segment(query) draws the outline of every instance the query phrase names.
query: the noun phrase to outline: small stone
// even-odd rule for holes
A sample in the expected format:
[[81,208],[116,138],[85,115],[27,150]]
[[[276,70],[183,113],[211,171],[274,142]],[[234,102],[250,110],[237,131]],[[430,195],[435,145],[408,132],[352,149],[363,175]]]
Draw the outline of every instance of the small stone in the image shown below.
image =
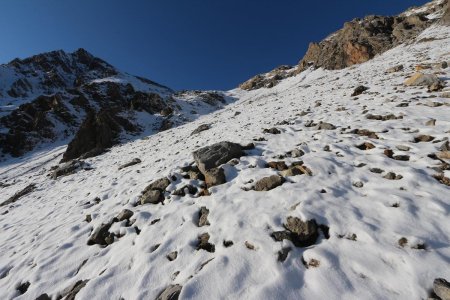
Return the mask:
[[431,119],[426,122],[425,123],[426,126],[435,126],[436,122],[436,119]]
[[265,177],[257,181],[254,188],[255,191],[268,191],[282,185],[285,181],[283,177],[276,175],[271,175],[273,176]]
[[363,93],[370,88],[364,86],[360,85],[361,86],[356,87],[351,95],[353,97],[357,96]]
[[385,171],[379,168],[372,168],[369,170],[373,173],[380,174],[384,172]]
[[198,237],[198,241],[197,250],[204,250],[208,252],[214,253],[215,251],[215,245],[211,243],[209,243],[210,235],[207,233],[203,233]]
[[354,187],[361,188],[364,186],[363,182],[359,181],[355,182],[353,184]]
[[232,241],[228,240],[224,240],[223,242],[223,246],[227,248],[233,246],[234,243]]
[[302,150],[298,149],[295,149],[291,151],[290,154],[291,157],[294,158],[300,157],[304,155],[305,154]]
[[245,245],[248,249],[253,250],[255,250],[255,246],[249,242],[247,241],[245,241]]
[[85,221],[89,223],[92,221],[92,216],[89,214],[88,213],[85,217]]
[[409,146],[401,145],[397,145],[396,148],[400,151],[409,151],[410,149],[410,147]]
[[301,175],[305,174],[306,175],[311,176],[313,175],[311,170],[307,167],[303,165],[290,165],[292,166],[288,169],[281,172],[280,173],[282,176],[287,177]]
[[288,169],[288,168],[285,162],[283,161],[271,161],[273,162],[268,162],[267,165],[270,168],[277,169],[275,170],[282,171]]
[[126,209],[123,209],[118,215],[117,217],[116,217],[119,222],[126,220],[128,220],[132,217],[134,213],[130,210]]
[[175,285],[171,285],[169,286],[161,292],[155,300],[176,300],[178,299],[182,289],[182,286],[177,284]]
[[318,129],[321,130],[332,130],[337,129],[335,128],[337,127],[332,124],[324,122],[320,122],[318,126]]
[[150,190],[148,191],[140,197],[140,203],[143,205],[148,203],[151,204],[157,204],[163,201],[164,201],[164,197],[160,190]]
[[16,289],[21,294],[25,294],[27,291],[30,285],[30,282],[26,281],[28,282],[21,283]]
[[410,157],[407,155],[396,155],[392,157],[394,160],[403,161],[409,161]]
[[414,142],[416,143],[423,142],[429,142],[434,140],[435,138],[435,137],[428,135],[419,135],[414,138]]
[[403,237],[399,239],[398,242],[399,246],[404,247],[406,246],[408,242],[407,238]]
[[209,187],[220,185],[226,183],[226,178],[224,170],[222,167],[218,167],[220,168],[214,168],[204,171],[203,173],[205,177],[205,181],[208,188]]
[[369,142],[365,142],[361,144],[356,146],[358,149],[363,150],[368,150],[376,148],[374,147],[376,146]]
[[279,252],[278,250],[278,260],[279,262],[283,262],[287,259],[289,252],[293,249],[290,247],[284,247],[286,248],[282,248]]
[[191,136],[210,129],[210,125],[208,124],[203,124],[199,126],[193,131],[192,130]]
[[208,222],[207,218],[209,214],[209,210],[204,206],[200,208],[199,215],[198,227],[206,226],[210,225],[209,220]]
[[281,134],[281,131],[278,129],[274,127],[275,128],[265,129],[264,128],[263,133],[274,134]]
[[119,170],[135,165],[141,163],[141,160],[138,158],[134,158],[133,160],[128,163],[127,163],[123,165],[119,166],[118,170]]
[[170,253],[166,256],[169,261],[173,261],[177,258],[178,252],[176,251],[174,251]]
[[314,244],[318,237],[319,233],[317,224],[315,220],[302,221],[302,220],[296,217],[291,217],[291,216],[287,218],[287,222],[283,225],[290,233],[290,239],[296,247],[306,247]]

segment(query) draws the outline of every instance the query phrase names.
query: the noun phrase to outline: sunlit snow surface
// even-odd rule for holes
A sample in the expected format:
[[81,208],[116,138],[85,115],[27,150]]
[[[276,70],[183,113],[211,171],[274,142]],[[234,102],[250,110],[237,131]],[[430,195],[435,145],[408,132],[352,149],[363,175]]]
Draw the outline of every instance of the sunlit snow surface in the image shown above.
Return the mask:
[[[94,169],[54,180],[47,177],[50,167],[57,163],[66,148],[62,146],[23,159],[1,164],[0,181],[12,185],[1,189],[1,202],[33,182],[38,189],[12,205],[0,208],[0,299],[34,299],[44,293],[54,297],[80,280],[89,280],[76,299],[153,299],[170,284],[183,285],[180,299],[425,299],[435,277],[450,278],[450,189],[432,178],[437,162],[427,157],[442,143],[411,143],[416,134],[430,134],[440,141],[450,136],[450,98],[430,98],[426,88],[404,87],[403,83],[418,63],[437,63],[450,60],[450,27],[432,27],[416,39],[424,41],[398,47],[364,64],[339,71],[307,71],[283,81],[274,88],[247,92],[239,90],[228,91],[228,95],[238,99],[223,109],[203,116],[188,124],[115,147],[109,153],[86,160]],[[191,152],[199,147],[222,141],[246,143],[264,135],[268,142],[256,142],[256,147],[234,167],[225,165],[228,183],[210,189],[213,195],[197,198],[172,196],[164,205],[146,205],[133,207],[141,192],[152,180],[179,172],[179,167],[192,162]],[[306,248],[295,248],[284,263],[277,262],[277,252],[291,242],[276,243],[270,236],[271,231],[280,230],[287,216],[296,216],[305,220],[313,218],[330,227],[330,239],[320,238],[316,245]],[[280,187],[267,192],[243,191],[249,182],[277,172],[263,167],[264,162],[299,147],[306,153],[301,159],[313,171],[314,176],[295,176]],[[135,224],[142,230],[138,236],[133,228],[117,222],[111,229],[125,235],[106,248],[86,245],[91,230],[115,216],[125,207],[134,211]],[[383,155],[384,149],[391,148],[398,154],[397,145],[409,145],[410,162],[392,160]],[[197,236],[207,231],[216,247],[216,253],[194,250]],[[346,127],[375,130],[381,139],[373,140],[340,131]],[[382,122],[365,119],[364,109],[369,113],[402,115],[403,119]],[[195,223],[200,206],[210,209],[210,226],[198,228]],[[303,126],[309,120],[328,122],[338,126],[337,130],[323,131]],[[403,180],[390,181],[368,170],[375,167],[403,175]],[[286,119],[291,125],[275,126],[283,132],[278,135],[263,134],[262,130]],[[371,88],[356,99],[349,95],[360,84]],[[354,146],[365,141],[371,141],[377,148],[363,152]],[[192,130],[205,123],[213,125],[210,130],[191,137]],[[15,287],[28,280],[31,284],[25,295],[19,295]],[[118,167],[136,157],[143,163],[118,171]],[[399,64],[406,66],[403,72],[388,74],[384,70]],[[314,259],[320,261],[319,267],[306,269],[301,256],[307,261]],[[437,74],[449,84],[450,68]],[[183,179],[172,184],[168,189],[173,190],[189,182]],[[171,251],[178,251],[178,258],[171,262],[165,257]],[[397,244],[402,236],[409,240],[404,249]],[[99,196],[101,203],[91,206],[84,204]],[[438,107],[424,106],[432,101],[448,104]],[[232,240],[235,244],[227,249],[222,244],[223,240]],[[418,243],[426,243],[427,250],[412,249]],[[424,125],[431,117],[437,120],[434,127]],[[256,250],[249,250],[243,244],[247,241],[255,245]],[[337,237],[356,234],[357,241]],[[361,180],[365,186],[357,189],[351,184]],[[86,213],[93,215],[91,224],[84,221]],[[409,107],[396,107],[403,101],[410,101]],[[312,112],[305,116],[296,116],[309,108]],[[323,151],[325,145],[330,145],[331,152]],[[162,244],[156,251],[150,252],[156,244]],[[154,219],[162,219],[157,224],[150,224]]]

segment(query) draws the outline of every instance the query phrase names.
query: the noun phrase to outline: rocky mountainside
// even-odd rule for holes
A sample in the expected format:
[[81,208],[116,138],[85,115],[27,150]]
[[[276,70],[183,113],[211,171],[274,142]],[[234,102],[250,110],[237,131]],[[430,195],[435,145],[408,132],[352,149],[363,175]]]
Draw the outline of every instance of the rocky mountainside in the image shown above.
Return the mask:
[[[282,67],[276,71],[286,75],[270,88],[238,89],[223,92],[185,91],[159,95],[173,110],[160,132],[143,129],[139,136],[112,147],[110,135],[133,124],[153,123],[167,113],[158,111],[160,102],[148,107],[137,101],[125,113],[98,109],[88,111],[69,146],[52,147],[0,162],[0,299],[152,299],[159,300],[192,299],[450,299],[450,67],[450,27],[441,11],[436,11],[436,20],[414,38],[361,63],[342,69],[309,68],[295,75],[290,67]],[[405,15],[426,10],[443,2],[435,1],[426,6],[408,11]],[[106,153],[94,157],[89,152],[104,147],[111,147]],[[126,94],[121,85],[117,95]],[[83,152],[82,158],[69,159]]]
[[344,24],[342,29],[332,34],[319,43],[311,43],[306,53],[295,68],[283,66],[266,74],[258,75],[240,85],[241,89],[250,90],[264,87],[270,88],[276,85],[280,80],[297,74],[311,67],[332,70],[341,69],[365,62],[386,51],[400,44],[411,42],[415,38],[425,29],[437,22],[448,22],[450,12],[448,0],[432,1],[420,8],[413,8],[397,16],[367,16],[362,19],[358,18]]
[[97,155],[127,136],[132,136],[150,130],[156,131],[166,129],[194,118],[197,113],[194,109],[212,111],[225,103],[225,99],[220,94],[213,92],[198,92],[195,99],[187,95],[188,101],[184,101],[184,93],[175,93],[170,89],[147,79],[123,73],[104,61],[95,57],[82,48],[72,53],[57,51],[41,54],[22,60],[16,59],[7,64],[0,66],[0,149],[3,153],[3,157],[23,155],[31,150],[69,141],[74,137],[63,160]]

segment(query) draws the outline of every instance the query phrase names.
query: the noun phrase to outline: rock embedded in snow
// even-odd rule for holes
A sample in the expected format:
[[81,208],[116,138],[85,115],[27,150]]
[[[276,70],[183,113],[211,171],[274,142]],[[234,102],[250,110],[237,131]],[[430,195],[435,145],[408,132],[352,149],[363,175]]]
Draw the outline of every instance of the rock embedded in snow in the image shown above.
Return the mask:
[[356,146],[358,149],[363,150],[368,150],[376,148],[374,147],[376,146],[369,142],[365,142],[361,144]]
[[32,184],[27,185],[25,188],[17,192],[12,196],[0,204],[0,206],[3,206],[11,204],[15,202],[21,198],[22,197],[32,192],[36,189],[36,185],[32,183]]
[[404,66],[402,65],[398,65],[393,67],[392,67],[386,70],[387,73],[394,73],[399,72],[404,70]]
[[209,210],[204,206],[200,208],[199,214],[198,227],[206,226],[210,225],[210,224],[207,218],[209,214]]
[[413,75],[403,83],[407,86],[431,86],[432,84],[439,83],[440,81],[438,77],[436,75],[432,74],[426,74],[418,72]]
[[133,160],[127,163],[120,166],[119,166],[118,170],[119,170],[135,165],[141,163],[141,160],[138,158],[134,158]]
[[351,95],[353,97],[360,95],[365,92],[365,91],[369,89],[368,87],[361,85],[357,87],[356,87]]
[[59,166],[52,172],[51,176],[54,180],[61,176],[65,176],[73,174],[81,169],[86,167],[86,165],[84,161],[78,160],[72,160],[64,163]]
[[277,135],[275,134],[281,134],[281,131],[278,129],[274,127],[273,128],[265,129],[264,128],[263,133],[273,134]]
[[272,162],[268,162],[267,165],[270,168],[275,169],[279,171],[282,171],[288,169],[288,168],[285,162],[283,161],[270,161]]
[[332,130],[336,129],[336,126],[332,125],[334,124],[324,122],[320,122],[318,125],[318,129],[321,130]]
[[450,282],[449,282],[442,278],[438,278],[434,280],[433,285],[433,289],[435,294],[442,300],[450,300]]
[[273,175],[271,176],[262,178],[255,183],[254,190],[257,191],[268,191],[282,185],[285,181],[283,177],[277,175]]
[[169,286],[165,289],[157,296],[155,300],[176,300],[178,299],[182,289],[182,286],[178,284],[174,284],[176,285],[171,285]]
[[105,246],[112,243],[114,240],[114,236],[113,234],[109,232],[109,230],[113,222],[109,222],[111,223],[102,224],[92,233],[87,242],[87,245],[92,245],[96,244],[100,245]]
[[198,239],[197,250],[204,250],[208,252],[214,253],[215,251],[215,245],[209,242],[210,236],[208,233],[204,233],[199,236],[198,235]]
[[157,204],[163,201],[164,201],[164,197],[163,193],[159,190],[148,190],[148,191],[141,195],[139,201],[141,205],[148,204]]
[[199,126],[190,134],[192,136],[204,131],[209,130],[211,128],[209,124],[203,124]]
[[123,209],[116,217],[119,222],[126,220],[128,220],[132,217],[134,213],[130,210],[126,209]]
[[177,256],[178,256],[178,252],[176,251],[172,251],[174,252],[171,252],[166,256],[169,261],[173,261],[176,260]]
[[434,140],[435,138],[435,137],[428,135],[419,135],[415,137],[414,136],[414,141],[415,143],[424,142],[429,142]]
[[278,260],[279,262],[283,262],[287,259],[288,255],[292,250],[292,248],[290,247],[286,247],[282,248],[282,249],[278,251]]
[[226,183],[226,178],[224,170],[222,167],[217,167],[219,168],[214,168],[204,171],[203,174],[205,178],[205,182],[208,188],[209,187],[220,185]]
[[296,217],[289,216],[286,221],[284,225],[286,229],[285,231],[276,231],[271,234],[272,238],[277,241],[281,241],[285,239],[290,240],[297,247],[307,247],[315,243],[319,235],[318,226],[315,220],[302,221],[300,218]]
[[281,171],[280,174],[281,176],[286,177],[301,175],[305,174],[306,175],[311,176],[313,175],[311,170],[307,167],[305,165],[299,164],[293,164],[286,170]]

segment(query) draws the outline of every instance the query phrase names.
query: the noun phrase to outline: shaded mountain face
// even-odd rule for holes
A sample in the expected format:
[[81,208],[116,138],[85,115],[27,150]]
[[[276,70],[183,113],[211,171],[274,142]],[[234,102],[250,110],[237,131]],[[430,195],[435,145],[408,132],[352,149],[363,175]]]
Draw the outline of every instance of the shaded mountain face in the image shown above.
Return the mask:
[[358,18],[346,23],[343,28],[332,34],[320,42],[316,43],[310,43],[308,50],[297,66],[291,68],[284,66],[265,74],[258,75],[238,86],[245,90],[253,90],[263,87],[270,88],[276,85],[280,80],[297,74],[311,67],[332,70],[341,69],[365,62],[386,51],[400,44],[410,41],[418,36],[422,31],[440,20],[449,24],[449,0],[431,2],[419,8],[413,8],[397,16],[384,17],[372,15],[362,19]]
[[141,123],[132,121],[136,114],[142,112],[158,116],[153,119],[156,127],[168,117],[173,109],[170,103],[173,90],[149,80],[123,73],[104,61],[92,55],[82,48],[72,53],[61,51],[55,51],[34,56],[23,60],[17,59],[0,66],[0,149],[4,155],[20,156],[43,144],[67,140],[77,135],[78,140],[72,143],[68,154],[64,156],[64,160],[77,157],[86,152],[97,153],[119,141],[122,133],[137,134],[142,128]]

